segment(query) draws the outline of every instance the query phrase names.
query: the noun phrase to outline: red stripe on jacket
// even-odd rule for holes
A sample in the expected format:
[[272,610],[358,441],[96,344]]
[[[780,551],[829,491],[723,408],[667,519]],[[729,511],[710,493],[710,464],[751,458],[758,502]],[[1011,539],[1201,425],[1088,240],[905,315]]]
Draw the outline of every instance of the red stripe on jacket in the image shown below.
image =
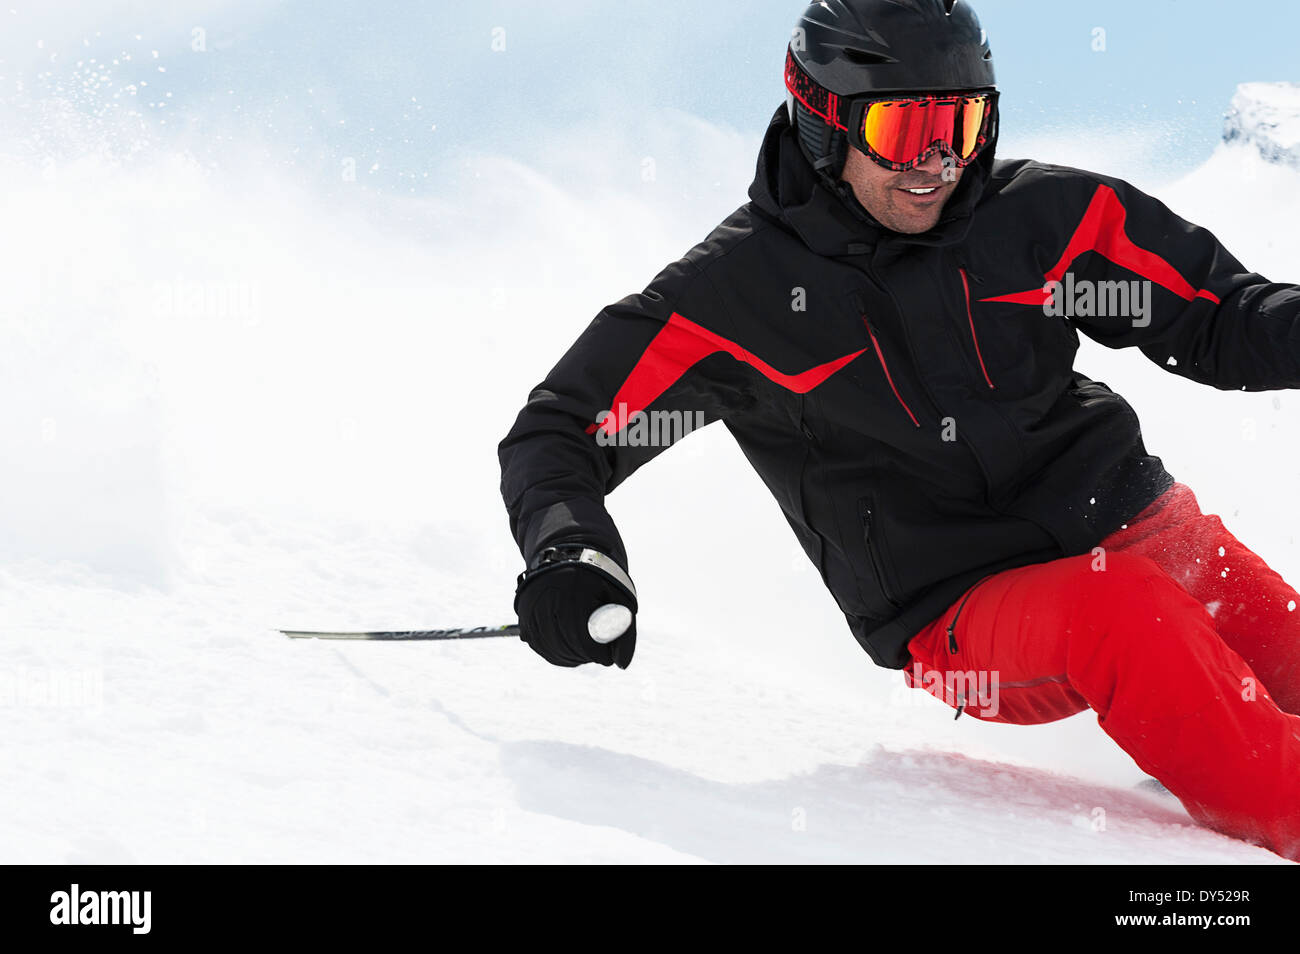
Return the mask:
[[[1099,186],[1079,225],[1071,237],[1061,258],[1045,275],[1044,285],[1062,281],[1067,271],[1076,259],[1090,251],[1096,252],[1116,264],[1160,285],[1187,300],[1202,297],[1219,304],[1220,298],[1207,290],[1197,290],[1166,260],[1157,254],[1134,244],[1125,232],[1127,211],[1116,192],[1105,184]],[[1012,294],[982,299],[981,302],[1005,302],[1021,304],[1042,305],[1051,299],[1045,287]]]
[[[794,393],[805,394],[819,386],[866,351],[862,350],[794,375],[782,373],[735,343],[693,322],[675,312],[653,340],[613,399],[612,406],[600,429],[613,436],[626,427],[632,414],[645,410],[679,380],[694,365],[713,354],[724,353],[754,368],[770,381]],[[588,429],[593,433],[598,428],[594,425]]]

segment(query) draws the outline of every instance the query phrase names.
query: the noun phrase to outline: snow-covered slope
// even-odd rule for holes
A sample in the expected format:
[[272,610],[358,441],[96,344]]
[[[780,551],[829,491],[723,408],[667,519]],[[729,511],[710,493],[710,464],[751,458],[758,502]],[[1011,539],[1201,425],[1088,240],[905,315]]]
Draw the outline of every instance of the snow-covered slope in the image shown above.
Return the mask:
[[[517,563],[496,492],[495,445],[530,388],[600,306],[638,288],[743,198],[757,139],[667,114],[655,134],[676,157],[647,180],[638,146],[593,129],[607,149],[601,166],[571,137],[545,147],[572,150],[563,178],[485,156],[445,170],[445,201],[319,196],[256,165],[213,172],[175,155],[82,149],[47,164],[0,154],[0,453],[8,464],[0,507],[0,618],[3,622],[0,861],[781,861],[1274,863],[1275,855],[1195,828],[1177,803],[1134,791],[1141,774],[1086,714],[1056,725],[1014,729],[963,718],[868,663],[764,492],[722,430],[699,433],[637,476],[612,499],[643,595],[638,656],[630,671],[551,669],[513,640],[439,645],[289,643],[273,627],[418,626],[506,621]],[[1196,388],[1135,356],[1084,348],[1082,367],[1126,393],[1143,416],[1150,448],[1288,578],[1300,579],[1292,526],[1300,405],[1292,396],[1227,394]],[[1297,171],[1261,156],[1263,121],[1242,130],[1195,174],[1161,192],[1178,211],[1217,230],[1253,269],[1294,279]],[[682,560],[681,540],[710,540],[708,561]],[[718,174],[703,188],[688,173],[701,167]]]
[[1243,143],[1255,148],[1263,158],[1273,163],[1300,168],[1300,85],[1289,83],[1246,83],[1239,86],[1225,121],[1224,141],[1230,144]]

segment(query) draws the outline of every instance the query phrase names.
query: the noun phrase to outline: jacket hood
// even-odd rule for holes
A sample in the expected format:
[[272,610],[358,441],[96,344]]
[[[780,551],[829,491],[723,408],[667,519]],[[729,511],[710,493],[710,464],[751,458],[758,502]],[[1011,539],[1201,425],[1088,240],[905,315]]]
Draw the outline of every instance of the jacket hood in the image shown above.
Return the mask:
[[784,102],[773,115],[760,150],[756,175],[748,193],[753,204],[762,213],[795,232],[814,253],[830,257],[862,254],[883,244],[942,246],[960,242],[969,230],[970,217],[983,194],[992,172],[997,144],[996,134],[974,163],[968,167],[934,230],[913,236],[895,232],[881,225],[863,208],[849,186],[813,169],[801,150]]

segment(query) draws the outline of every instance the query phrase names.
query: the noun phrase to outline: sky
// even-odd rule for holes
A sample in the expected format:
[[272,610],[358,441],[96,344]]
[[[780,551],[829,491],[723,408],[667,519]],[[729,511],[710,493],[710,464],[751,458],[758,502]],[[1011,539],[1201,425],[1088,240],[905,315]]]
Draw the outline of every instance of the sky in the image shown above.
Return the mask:
[[[654,112],[679,111],[739,133],[754,145],[783,94],[780,77],[784,45],[803,5],[787,0],[703,4],[681,0],[555,0],[544,5],[496,0],[474,3],[345,2],[341,0],[196,0],[190,3],[7,0],[0,13],[0,103],[18,112],[56,95],[102,123],[113,149],[130,152],[141,140],[180,143],[204,162],[231,165],[255,156],[328,186],[354,174],[367,190],[422,195],[449,190],[446,166],[483,152],[545,167],[564,141],[598,153],[612,133],[641,155],[663,155],[672,145],[655,139]],[[992,39],[1003,98],[1003,154],[1025,154],[1048,138],[1106,142],[1102,155],[1133,154],[1166,178],[1191,170],[1210,155],[1238,81],[1297,79],[1293,45],[1300,14],[1292,5],[1250,0],[1229,4],[1207,0],[1096,0],[1087,4],[984,0],[976,6]]]
[[[19,224],[0,248],[4,314],[41,316],[40,332],[18,327],[27,346],[10,349],[17,436],[0,448],[15,458],[54,454],[0,519],[12,546],[90,560],[143,577],[171,562],[171,517],[157,508],[159,485],[260,502],[270,491],[264,462],[287,468],[281,504],[405,521],[415,507],[433,512],[413,461],[390,477],[390,493],[361,500],[371,457],[390,455],[427,425],[421,395],[455,391],[423,381],[423,369],[444,359],[442,340],[468,322],[485,354],[504,348],[522,356],[507,384],[485,375],[478,419],[455,432],[467,449],[483,518],[499,522],[494,447],[526,393],[600,307],[640,288],[744,200],[760,135],[782,97],[783,43],[802,8],[798,3],[575,2],[368,3],[233,0],[6,3],[0,6],[0,217]],[[1286,27],[1293,8],[1242,0],[1227,19],[1217,4],[1181,1],[1075,4],[982,0],[1007,107],[1002,155],[1033,155],[1122,175],[1153,189],[1203,165],[1213,153],[1237,83],[1298,78]],[[335,388],[327,402],[310,384],[289,384],[284,367],[294,361],[322,377],[354,378],[360,360],[377,376],[367,395]],[[85,492],[86,461],[109,459],[101,493]],[[161,321],[195,286],[209,299],[182,309],[190,325]],[[75,499],[81,515],[57,538],[44,528]],[[184,413],[160,423],[150,396],[162,389]],[[261,321],[221,312],[223,301],[255,305]],[[434,402],[439,441],[449,440],[451,415]],[[98,381],[95,391],[71,397],[64,380]],[[47,440],[46,419],[63,422],[65,439]],[[1205,225],[1230,228],[1235,218],[1221,210]],[[493,557],[513,561],[504,533]],[[1105,52],[1092,50],[1096,28],[1105,29]],[[343,484],[312,478],[328,465]],[[121,505],[124,482],[139,509]],[[85,445],[65,438],[76,421]],[[399,343],[428,336],[424,350]],[[400,363],[402,383],[382,371]],[[154,536],[121,528],[158,527]],[[341,464],[327,449],[346,447]]]

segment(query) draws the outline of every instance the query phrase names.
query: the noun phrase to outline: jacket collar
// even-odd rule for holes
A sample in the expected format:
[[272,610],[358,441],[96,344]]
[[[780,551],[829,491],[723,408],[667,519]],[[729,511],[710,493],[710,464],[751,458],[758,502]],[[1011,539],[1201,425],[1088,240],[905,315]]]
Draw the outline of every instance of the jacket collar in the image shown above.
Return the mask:
[[771,120],[760,151],[756,175],[748,195],[761,212],[784,223],[816,254],[831,257],[861,255],[883,246],[948,246],[962,241],[969,230],[971,217],[990,179],[996,148],[996,138],[966,171],[956,192],[946,205],[939,223],[929,232],[909,236],[885,228],[862,207],[846,183],[832,181],[828,176],[815,172],[800,149],[784,103]]

